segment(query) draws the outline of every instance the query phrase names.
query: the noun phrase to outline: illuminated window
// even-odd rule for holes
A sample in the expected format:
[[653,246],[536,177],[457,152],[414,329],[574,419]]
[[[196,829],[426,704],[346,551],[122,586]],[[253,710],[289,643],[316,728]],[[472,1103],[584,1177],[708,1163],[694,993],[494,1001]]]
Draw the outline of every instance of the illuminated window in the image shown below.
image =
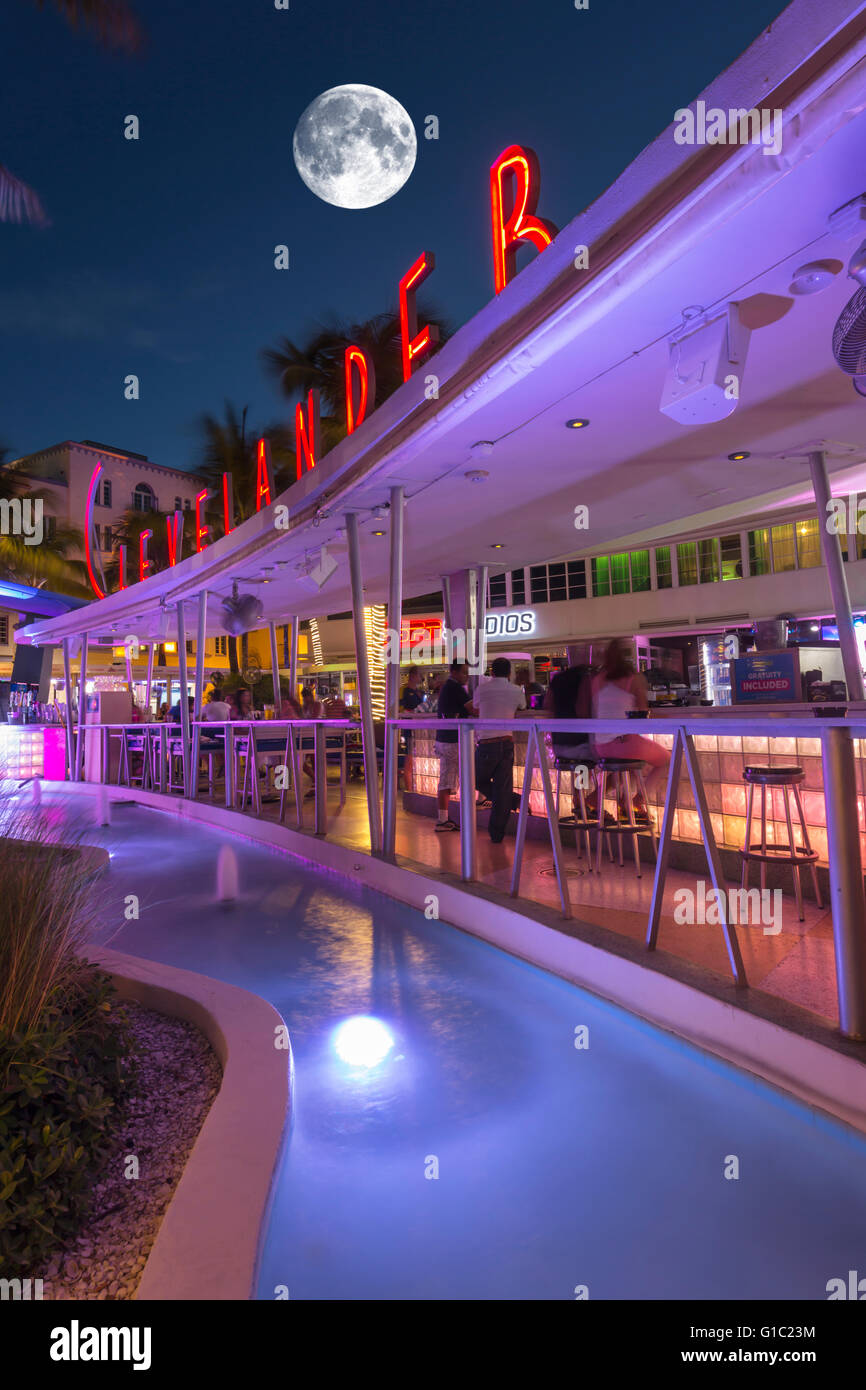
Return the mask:
[[637,551],[630,554],[631,574],[631,588],[633,592],[642,592],[649,591],[651,587],[648,550]]
[[610,562],[608,557],[595,557],[591,560],[592,578],[592,589],[593,597],[606,596],[610,595]]
[[718,542],[716,538],[707,538],[697,542],[697,552],[700,583],[708,583],[717,582],[719,578]]
[[772,542],[773,568],[775,573],[790,571],[796,568],[794,537],[794,528],[791,522],[772,527]]
[[615,595],[628,593],[630,589],[629,568],[629,558],[628,553],[620,553],[610,557],[611,575],[611,592]]
[[743,573],[740,535],[736,533],[720,537],[721,557],[721,577],[722,581],[741,578]]
[[658,589],[667,589],[672,587],[671,552],[669,545],[655,548],[656,573]]
[[798,564],[799,568],[807,568],[818,567],[822,564],[821,545],[818,518],[807,520],[796,523],[796,537]]
[[769,541],[769,532],[767,528],[761,528],[748,532],[750,575],[755,576],[765,575],[771,572]]
[[685,542],[677,545],[678,583],[681,587],[697,584],[698,580],[697,557],[697,548],[695,542]]
[[8,615],[0,615],[0,645],[5,646],[9,646],[9,619]]

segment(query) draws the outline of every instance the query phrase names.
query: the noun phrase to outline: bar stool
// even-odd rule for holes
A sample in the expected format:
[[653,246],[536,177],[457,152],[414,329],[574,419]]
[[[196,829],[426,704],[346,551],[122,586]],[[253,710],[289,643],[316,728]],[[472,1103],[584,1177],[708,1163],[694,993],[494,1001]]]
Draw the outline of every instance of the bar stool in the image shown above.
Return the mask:
[[[186,759],[183,736],[169,733],[167,737],[168,748],[167,755],[167,789],[169,793],[176,791],[185,792],[185,767]],[[179,775],[175,775],[179,767]]]
[[[805,863],[810,866],[817,907],[823,907],[816,867],[818,853],[812,849],[798,785],[804,780],[804,770],[798,766],[753,766],[745,766],[743,777],[748,787],[748,793],[744,847],[740,852],[743,862],[741,889],[748,888],[749,863],[759,862],[761,891],[766,889],[766,865],[772,862],[791,863],[799,920],[804,921],[802,889],[800,869]],[[787,843],[767,845],[767,787],[778,787],[782,789],[788,838]],[[754,791],[757,785],[761,791],[761,839],[756,845],[751,843]],[[794,797],[803,843],[800,847],[794,843],[794,838],[789,793]]]
[[[261,795],[259,787],[255,737],[251,726],[236,731],[234,741],[235,776],[234,781],[235,788],[240,788],[240,809],[244,811],[248,795],[254,812],[257,816],[261,811]],[[240,773],[240,759],[244,760],[243,777]]]
[[596,766],[596,760],[588,756],[579,756],[555,755],[554,762],[556,773],[555,803],[558,813],[562,773],[570,776],[572,800],[573,806],[576,794],[580,813],[578,817],[569,817],[569,823],[574,825],[576,846],[580,852],[580,836],[583,835],[586,854],[590,872],[592,871],[592,853],[590,839],[590,831],[598,828],[598,820],[589,816],[586,805],[585,792],[582,779],[575,783],[576,769],[580,767],[586,768],[594,774]]
[[[124,726],[121,731],[121,745],[117,782],[130,787],[137,784],[143,788],[147,785],[147,769],[148,759],[147,736],[144,728],[134,730]],[[133,772],[132,767],[133,756],[140,756],[142,761],[139,772]]]
[[[642,760],[603,757],[596,763],[599,776],[596,863],[596,872],[601,872],[602,844],[602,835],[631,836],[637,877],[642,878],[638,839],[641,829],[648,828],[651,834],[654,859],[657,853],[655,828],[650,817],[648,826],[639,826],[635,819],[631,777],[635,778],[636,785],[646,805],[647,797]],[[613,780],[612,788],[618,804],[624,800],[628,808],[629,822],[604,825],[604,807],[609,775]],[[618,848],[619,866],[623,867],[622,838],[618,838]]]

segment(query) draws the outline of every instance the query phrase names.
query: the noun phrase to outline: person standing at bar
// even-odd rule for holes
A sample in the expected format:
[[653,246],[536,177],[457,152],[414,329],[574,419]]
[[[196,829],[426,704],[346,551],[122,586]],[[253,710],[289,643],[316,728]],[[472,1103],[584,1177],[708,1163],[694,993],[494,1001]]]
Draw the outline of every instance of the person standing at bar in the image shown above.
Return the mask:
[[[492,802],[488,826],[491,842],[502,843],[513,803],[513,776],[514,754],[513,732],[479,732],[475,759],[477,792],[484,797],[489,796]],[[522,688],[510,681],[511,667],[507,658],[496,658],[491,665],[491,678],[480,683],[475,693],[475,702],[480,719],[513,719],[518,710],[526,710],[526,698]]]
[[[637,672],[621,641],[615,638],[608,646],[602,668],[593,683],[593,716],[597,719],[625,719],[634,711],[649,712],[646,678]],[[670,752],[643,735],[628,735],[592,737],[593,747],[599,757],[642,761],[649,764],[650,772],[646,779],[647,791],[653,790],[663,778],[670,761]],[[641,794],[636,794],[633,800],[636,821],[645,823],[649,822],[649,813]],[[619,813],[621,820],[628,820],[628,807],[620,803]]]
[[[414,716],[423,703],[423,696],[420,686],[420,673],[417,667],[412,664],[407,671],[407,683],[400,694],[399,705],[401,714]],[[403,769],[404,787],[408,787],[411,782],[412,754],[412,738],[411,731],[404,729],[403,733],[406,749]]]
[[[459,768],[458,735],[456,730],[440,729],[436,733],[435,750],[438,754],[440,767],[438,789],[438,821],[435,828],[440,833],[458,831],[458,826],[449,816],[450,795],[457,790],[459,785]],[[437,706],[437,717],[441,719],[454,719],[476,714],[477,710],[466,687],[469,673],[467,664],[454,661],[450,667],[450,675],[440,689]]]

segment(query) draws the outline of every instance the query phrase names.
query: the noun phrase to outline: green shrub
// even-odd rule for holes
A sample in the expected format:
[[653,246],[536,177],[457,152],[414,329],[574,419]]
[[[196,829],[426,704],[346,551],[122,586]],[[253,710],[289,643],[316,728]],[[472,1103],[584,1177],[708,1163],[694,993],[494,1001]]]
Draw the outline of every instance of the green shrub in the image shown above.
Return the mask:
[[54,1251],[74,1237],[87,1210],[93,1178],[109,1148],[109,1124],[117,1106],[131,1084],[129,1035],[122,1012],[115,1004],[110,978],[82,961],[76,978],[44,1003],[38,1022],[29,1030],[0,1036],[0,1273],[8,1277],[31,1274]]

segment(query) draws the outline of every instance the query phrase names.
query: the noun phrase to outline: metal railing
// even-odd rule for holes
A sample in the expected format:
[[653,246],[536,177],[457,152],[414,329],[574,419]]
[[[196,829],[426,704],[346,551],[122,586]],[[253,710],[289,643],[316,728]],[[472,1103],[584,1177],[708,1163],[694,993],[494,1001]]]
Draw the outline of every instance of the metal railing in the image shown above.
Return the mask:
[[[748,985],[736,928],[728,908],[727,888],[694,740],[700,735],[811,739],[820,741],[828,846],[828,856],[840,1026],[847,1036],[866,1040],[866,904],[861,857],[854,738],[866,737],[866,717],[858,712],[851,718],[801,718],[784,716],[666,717],[662,720],[554,719],[548,716],[510,720],[401,718],[386,721],[386,740],[397,737],[397,731],[456,729],[458,735],[460,808],[475,806],[475,733],[527,734],[527,751],[512,872],[511,896],[517,896],[520,878],[533,769],[539,769],[563,917],[573,917],[549,762],[541,745],[541,733],[581,735],[605,742],[634,735],[673,735],[646,938],[647,949],[656,949],[681,768],[685,764],[693,792],[703,844],[720,912],[720,921],[731,971],[737,987]],[[468,883],[477,878],[476,816],[461,814],[461,878]],[[393,858],[396,844],[392,837],[382,846],[385,857]],[[586,756],[588,763],[612,753]],[[395,789],[385,785],[386,804]]]
[[[359,724],[347,719],[192,721],[190,746],[185,747],[180,724],[151,723],[84,726],[84,733],[99,733],[102,739],[102,778],[108,778],[110,738],[122,739],[118,775],[130,776],[130,739],[142,739],[142,786],[165,793],[171,783],[169,763],[174,742],[184,767],[176,786],[191,800],[198,799],[199,756],[221,752],[225,760],[225,807],[246,806],[248,782],[253,812],[261,813],[256,757],[265,742],[279,745],[264,751],[281,753],[294,795],[296,829],[304,829],[302,759],[305,754],[313,758],[312,788],[315,794],[315,835],[328,833],[327,786],[328,738],[340,737],[344,748],[349,734],[358,739],[366,786],[378,784],[380,751],[385,770],[382,820],[370,836],[372,851],[392,860],[396,857],[397,749],[400,732],[448,730],[457,734],[460,806],[475,805],[475,757],[477,733],[526,736],[527,744],[510,888],[512,898],[519,894],[534,771],[538,772],[552,850],[561,910],[565,918],[574,917],[550,764],[541,734],[582,735],[605,741],[636,735],[672,736],[673,743],[658,835],[658,847],[646,933],[647,950],[657,947],[665,880],[668,869],[681,770],[688,773],[731,972],[737,987],[748,985],[735,923],[728,909],[727,887],[695,743],[703,735],[817,740],[821,750],[840,1027],[851,1038],[866,1038],[866,901],[863,884],[854,739],[866,736],[866,712],[847,719],[776,716],[675,717],[653,720],[555,720],[547,716],[509,720],[402,718],[385,720],[385,749],[375,751],[375,769],[365,766]],[[460,873],[465,883],[479,879],[476,815],[460,814]],[[280,789],[279,821],[285,824],[289,780]],[[236,766],[244,760],[243,787],[236,787]],[[74,767],[83,767],[84,749],[75,749]]]

